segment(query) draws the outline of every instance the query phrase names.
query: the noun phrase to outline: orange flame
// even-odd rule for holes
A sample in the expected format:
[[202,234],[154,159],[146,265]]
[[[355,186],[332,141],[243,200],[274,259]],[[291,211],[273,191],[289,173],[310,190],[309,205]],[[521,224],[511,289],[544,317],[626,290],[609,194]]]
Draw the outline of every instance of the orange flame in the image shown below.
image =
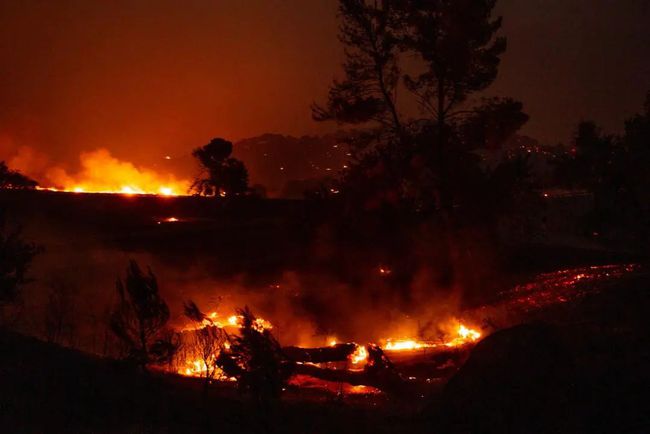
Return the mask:
[[190,183],[185,180],[180,180],[171,175],[164,176],[150,169],[138,167],[129,162],[120,160],[112,156],[107,149],[99,149],[89,152],[85,152],[80,155],[81,170],[75,174],[70,174],[60,167],[49,169],[46,175],[49,180],[58,187],[45,189],[49,190],[82,193],[113,193],[129,195],[149,194],[153,195],[172,196],[183,195],[187,193]]
[[366,362],[368,357],[368,352],[365,346],[359,345],[358,345],[353,353],[349,357],[352,364],[357,365]]
[[[412,351],[420,349],[447,347],[458,347],[478,341],[482,335],[479,331],[455,320],[449,327],[453,330],[441,341],[433,342],[407,338],[403,339],[390,338],[385,340],[382,349],[388,352]],[[213,311],[206,315],[201,324],[186,327],[184,331],[201,329],[208,326],[224,328],[229,327],[241,329],[243,319],[241,315],[220,316],[217,312]],[[353,370],[363,369],[368,362],[369,353],[367,347],[363,345],[356,345],[355,350],[348,358]],[[177,371],[181,374],[188,376],[203,376],[206,371],[205,363],[199,359],[190,359],[183,362],[182,368]],[[272,324],[263,318],[256,318],[253,327],[260,332],[273,328]],[[327,345],[333,346],[337,345],[338,341],[336,337],[327,337]]]
[[[188,331],[201,329],[210,326],[215,326],[221,328],[242,328],[243,317],[240,315],[231,315],[222,320],[218,312],[212,311],[206,315],[201,324],[199,325],[192,324],[183,328],[183,331]],[[264,330],[272,329],[273,325],[268,321],[259,317],[254,320],[253,328],[260,332]]]
[[454,332],[447,336],[441,341],[436,342],[424,341],[409,338],[401,339],[386,339],[383,350],[388,351],[410,351],[429,348],[435,348],[443,346],[450,347],[456,347],[461,346],[478,341],[482,335],[479,331],[471,328],[459,322],[454,328]]

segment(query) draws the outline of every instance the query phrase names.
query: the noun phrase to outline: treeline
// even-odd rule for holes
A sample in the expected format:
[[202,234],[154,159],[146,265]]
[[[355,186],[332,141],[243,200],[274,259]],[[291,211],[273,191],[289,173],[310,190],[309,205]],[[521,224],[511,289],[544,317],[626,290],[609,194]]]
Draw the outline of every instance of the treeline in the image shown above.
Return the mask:
[[643,111],[627,120],[622,134],[606,134],[593,122],[583,122],[578,126],[576,135],[571,147],[560,152],[554,157],[555,179],[558,186],[570,189],[583,189],[592,194],[594,199],[594,207],[584,223],[585,231],[607,237],[624,239],[629,245],[637,250],[646,252],[650,234],[650,174],[648,170],[650,166],[650,93],[648,93]]

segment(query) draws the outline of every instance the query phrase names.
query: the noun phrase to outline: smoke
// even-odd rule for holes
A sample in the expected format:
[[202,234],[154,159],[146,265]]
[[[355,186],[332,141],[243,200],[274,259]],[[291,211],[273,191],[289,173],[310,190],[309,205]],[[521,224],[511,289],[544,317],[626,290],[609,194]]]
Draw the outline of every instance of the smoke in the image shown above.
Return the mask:
[[9,167],[35,179],[38,178],[43,178],[45,172],[49,166],[49,158],[44,154],[29,146],[21,146],[17,148],[15,155],[7,161]]
[[171,174],[163,174],[151,169],[137,166],[130,162],[121,160],[111,155],[110,151],[104,148],[81,153],[79,157],[79,169],[75,171],[69,171],[59,165],[52,165],[48,157],[44,154],[29,146],[19,146],[12,158],[7,159],[9,167],[37,180],[44,187],[68,191],[87,192],[138,193],[173,195],[186,194],[191,183],[187,180],[178,178]]
[[[189,324],[183,313],[183,303],[193,299],[204,312],[217,312],[222,320],[248,305],[256,315],[273,323],[273,332],[283,345],[324,346],[333,338],[340,342],[353,341],[361,343],[378,342],[388,339],[438,339],[444,332],[440,329],[459,313],[459,291],[443,291],[435,287],[426,268],[419,272],[411,288],[404,288],[403,292],[413,292],[413,300],[406,304],[380,275],[369,275],[367,280],[353,285],[327,273],[293,270],[262,276],[256,275],[254,270],[229,276],[217,275],[208,260],[196,257],[182,263],[149,251],[130,251],[108,245],[95,234],[56,227],[46,228],[41,224],[40,229],[45,251],[36,260],[30,274],[36,278],[24,296],[30,306],[25,310],[36,313],[29,318],[28,332],[38,334],[42,327],[42,313],[46,308],[51,281],[61,281],[71,288],[76,288],[75,315],[77,330],[76,346],[92,352],[101,352],[101,339],[107,328],[107,313],[116,300],[115,279],[123,277],[128,259],[135,259],[143,268],[150,267],[157,277],[162,295],[172,311],[171,326],[180,330]],[[27,230],[37,239],[32,225]],[[178,252],[188,255],[192,252]]]
[[[255,314],[271,322],[274,327],[273,332],[283,345],[320,346],[335,338],[339,341],[378,342],[387,339],[437,339],[446,331],[441,329],[462,312],[465,295],[472,285],[484,285],[489,280],[481,269],[491,269],[490,263],[482,259],[469,262],[460,255],[448,264],[455,276],[451,285],[441,283],[439,255],[434,245],[418,252],[410,279],[402,280],[395,265],[387,261],[380,263],[375,256],[363,255],[349,246],[334,246],[327,236],[310,238],[308,247],[281,241],[296,228],[287,210],[270,203],[263,216],[254,208],[251,214],[236,207],[218,212],[211,208],[204,215],[193,205],[208,203],[191,198],[163,199],[154,197],[126,198],[119,195],[108,197],[66,194],[44,194],[36,208],[27,197],[23,203],[16,199],[13,217],[24,225],[26,237],[44,246],[44,252],[36,258],[30,273],[35,280],[25,291],[28,333],[39,334],[43,327],[43,312],[46,308],[52,282],[60,282],[75,290],[74,320],[78,325],[75,346],[94,352],[101,352],[99,338],[107,331],[107,312],[115,302],[115,280],[124,274],[128,261],[133,258],[144,268],[149,266],[158,278],[161,294],[170,306],[173,328],[182,329],[189,322],[183,315],[183,303],[193,299],[204,312],[217,312],[222,319],[235,314],[237,309],[248,305]],[[345,270],[320,265],[319,261],[342,256],[343,262],[358,273],[352,276]],[[91,153],[84,161],[124,165],[105,152]],[[94,166],[90,165],[76,174],[67,176],[77,182]],[[473,258],[486,258],[474,245],[471,251]],[[308,256],[305,261],[294,261],[296,255]],[[176,216],[178,221],[165,223],[165,218]],[[182,211],[197,217],[183,216]],[[279,225],[280,218],[288,221]],[[126,171],[134,167],[126,164]]]
[[85,152],[80,155],[81,170],[75,174],[70,174],[58,167],[48,170],[47,177],[55,186],[60,186],[67,190],[76,190],[94,192],[109,192],[142,193],[175,195],[187,193],[190,184],[187,180],[177,180],[173,175],[163,175],[151,170],[137,167],[129,162],[122,161],[112,156],[107,149],[98,149],[90,152]]

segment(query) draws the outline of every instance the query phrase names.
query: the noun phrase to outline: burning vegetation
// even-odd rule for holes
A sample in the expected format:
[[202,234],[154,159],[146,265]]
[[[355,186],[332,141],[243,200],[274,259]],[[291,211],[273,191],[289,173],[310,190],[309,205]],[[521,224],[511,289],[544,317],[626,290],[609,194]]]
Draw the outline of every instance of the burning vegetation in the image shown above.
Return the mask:
[[[507,311],[523,308],[527,312],[567,301],[594,291],[593,285],[601,285],[635,271],[639,267],[632,265],[609,265],[563,270],[542,275],[533,282],[520,285],[502,294],[503,300],[493,306],[467,311],[467,315],[475,320],[481,317],[484,325],[480,328],[465,320],[454,318],[441,321],[437,328],[442,331],[437,339],[425,339],[401,335],[387,336],[374,343],[345,342],[331,335],[322,338],[325,345],[280,346],[273,336],[274,327],[270,321],[254,315],[247,309],[236,314],[222,314],[215,310],[204,315],[193,302],[186,305],[186,316],[190,321],[180,328],[182,347],[173,361],[174,371],[183,376],[203,378],[208,381],[238,382],[248,369],[244,361],[249,356],[239,353],[254,351],[242,343],[242,339],[251,340],[261,346],[266,357],[273,361],[285,387],[297,387],[314,388],[348,394],[375,394],[379,393],[416,394],[432,385],[442,377],[446,377],[462,363],[471,348],[485,336],[496,329],[485,325],[496,310]],[[400,370],[413,364],[427,363],[428,374],[421,376]]]
[[389,360],[390,354],[398,354],[402,358],[412,355],[432,354],[469,346],[478,341],[483,334],[456,320],[444,326],[451,332],[439,341],[426,341],[404,338],[386,338],[381,345],[374,344],[342,343],[330,337],[326,347],[281,347],[272,335],[273,326],[268,320],[254,316],[247,308],[235,315],[222,315],[215,311],[204,314],[193,301],[185,304],[185,315],[190,321],[180,331],[181,347],[172,364],[176,373],[185,376],[204,378],[206,382],[216,381],[235,382],[249,369],[245,365],[246,356],[240,353],[254,351],[250,345],[266,348],[263,352],[267,358],[273,359],[285,376],[289,385],[331,389],[331,385],[337,383],[349,393],[377,393],[381,391],[393,391],[404,388],[409,379],[403,378]]
[[187,195],[191,182],[178,179],[171,175],[162,175],[151,169],[137,167],[132,163],[120,160],[113,156],[105,149],[98,149],[90,152],[85,152],[80,155],[80,170],[75,173],[71,173],[57,166],[46,171],[46,177],[52,187],[42,187],[47,190],[80,193],[107,193],[133,195],[138,194],[146,194],[168,196]]
[[[464,432],[505,432],[513,425],[501,413],[522,418],[524,428],[540,419],[563,421],[562,412],[549,413],[533,402],[520,417],[519,401],[543,401],[552,408],[587,415],[583,407],[566,405],[591,384],[604,384],[610,372],[627,373],[627,366],[602,363],[609,346],[625,333],[633,351],[610,359],[647,361],[647,337],[634,322],[614,321],[636,308],[634,297],[609,293],[599,301],[622,300],[619,310],[601,308],[598,326],[590,326],[593,295],[639,269],[637,265],[594,265],[648,260],[648,189],[650,98],[643,112],[626,122],[624,135],[604,136],[594,124],[580,124],[572,150],[548,152],[548,162],[558,170],[547,179],[534,175],[529,163],[530,146],[502,153],[528,119],[523,103],[488,90],[497,77],[507,41],[500,33],[502,19],[494,15],[496,1],[396,1],[338,0],[339,39],[344,46],[342,74],[332,81],[325,99],[311,107],[314,121],[334,122],[342,131],[331,151],[350,158],[321,168],[326,177],[306,191],[303,200],[264,200],[264,186],[249,186],[249,172],[229,141],[218,137],[190,152],[201,170],[193,181],[118,159],[104,148],[80,154],[78,168],[41,166],[35,181],[0,162],[0,190],[7,203],[0,206],[0,347],[4,348],[6,311],[28,311],[21,324],[27,331],[38,316],[19,306],[23,288],[34,282],[26,274],[40,248],[22,238],[22,231],[5,228],[5,216],[19,208],[28,216],[30,235],[42,236],[55,253],[33,267],[46,278],[61,277],[85,285],[88,310],[78,314],[64,283],[51,289],[48,301],[33,301],[34,312],[44,312],[44,334],[54,347],[69,321],[92,322],[90,351],[68,338],[69,347],[104,356],[104,376],[82,375],[73,394],[63,388],[64,406],[76,411],[75,395],[116,402],[128,394],[122,386],[108,385],[119,399],[105,399],[93,387],[123,371],[139,396],[153,396],[156,401],[137,421],[117,432],[138,427],[155,406],[161,414],[201,411],[211,418],[208,391],[214,386],[242,391],[244,417],[258,417],[262,432],[281,432],[282,392],[316,388],[365,399],[386,398],[416,407],[420,398],[443,399],[436,416]],[[554,336],[562,321],[541,327],[523,324],[550,314],[570,316],[572,304],[588,310],[573,339]],[[107,293],[101,283],[128,256],[163,268],[170,289],[160,288],[155,274],[132,259],[103,304],[89,296]],[[34,375],[5,395],[27,395],[25,407],[0,401],[0,407],[29,415],[42,376]],[[189,390],[203,385],[202,406],[188,398],[181,407],[171,404],[165,384]],[[592,203],[572,213],[557,202],[573,200],[576,192]],[[268,168],[286,174],[294,169],[262,151]],[[195,198],[123,198],[130,195],[182,196],[192,194]],[[100,327],[105,328],[103,353],[95,345]],[[0,383],[13,381],[5,366],[0,366]],[[58,374],[42,356],[37,367]],[[320,171],[319,165],[307,158],[299,164]],[[592,408],[605,408],[624,394],[611,392],[612,401]],[[60,191],[72,194],[46,194],[23,189]],[[552,193],[559,187],[572,190],[568,196]],[[554,429],[511,432],[574,432]],[[639,324],[647,322],[647,312],[638,312]],[[298,180],[293,190],[308,185],[310,180]],[[583,344],[583,357],[569,357]],[[118,196],[90,196],[82,193],[106,193]],[[574,251],[585,256],[567,260]],[[615,339],[599,341],[606,332]]]

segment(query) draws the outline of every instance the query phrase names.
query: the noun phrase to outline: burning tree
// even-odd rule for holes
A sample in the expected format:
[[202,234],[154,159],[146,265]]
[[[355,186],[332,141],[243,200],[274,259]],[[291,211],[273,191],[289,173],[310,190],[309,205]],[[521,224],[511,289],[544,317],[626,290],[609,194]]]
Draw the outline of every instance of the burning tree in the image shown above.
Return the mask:
[[193,301],[189,301],[185,306],[185,315],[199,326],[192,331],[192,340],[191,345],[193,350],[193,355],[198,357],[197,361],[202,365],[198,369],[204,379],[204,386],[206,391],[209,384],[221,371],[217,362],[219,355],[228,344],[229,337],[225,330],[217,325],[212,323]]
[[222,352],[218,360],[218,364],[227,375],[236,378],[240,388],[251,395],[258,405],[264,410],[268,410],[278,399],[283,386],[289,377],[290,371],[279,343],[267,328],[261,327],[249,307],[239,310],[242,320],[239,336],[233,336],[230,350]]
[[232,150],[232,142],[219,138],[215,138],[206,145],[195,149],[192,154],[199,161],[202,171],[202,175],[195,180],[189,189],[199,195],[208,196],[219,196],[223,197],[231,195],[240,195],[248,192],[248,173],[244,164],[240,160],[230,157]]
[[168,306],[159,294],[157,279],[150,269],[145,275],[136,262],[132,260],[127,268],[125,281],[118,279],[116,285],[119,300],[111,315],[110,326],[113,332],[126,347],[129,359],[133,360],[145,371],[147,364],[168,362],[177,350],[178,346],[176,335],[165,327],[170,315]]

